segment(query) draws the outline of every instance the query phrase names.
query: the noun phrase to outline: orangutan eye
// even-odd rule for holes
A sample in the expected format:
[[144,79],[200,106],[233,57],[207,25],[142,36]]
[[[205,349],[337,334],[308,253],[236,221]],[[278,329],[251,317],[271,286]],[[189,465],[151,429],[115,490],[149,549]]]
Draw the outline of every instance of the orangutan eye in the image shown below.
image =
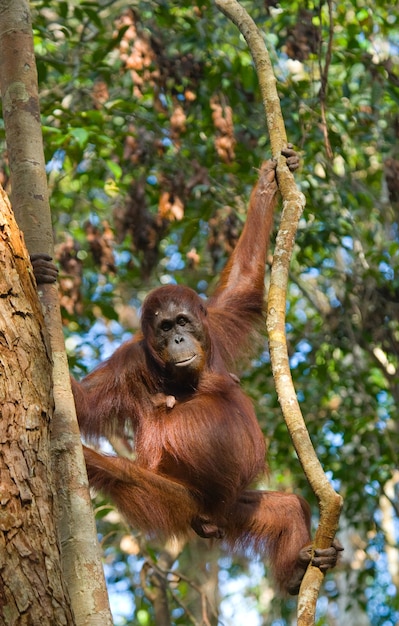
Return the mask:
[[167,332],[171,330],[172,326],[172,322],[168,320],[163,320],[160,326],[160,327],[162,331]]

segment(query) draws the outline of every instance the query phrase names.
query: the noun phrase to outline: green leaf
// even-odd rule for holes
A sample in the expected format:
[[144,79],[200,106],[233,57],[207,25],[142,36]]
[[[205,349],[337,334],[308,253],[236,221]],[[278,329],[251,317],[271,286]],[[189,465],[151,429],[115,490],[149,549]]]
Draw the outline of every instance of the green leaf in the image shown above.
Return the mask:
[[89,132],[84,128],[73,128],[69,130],[69,134],[78,144],[81,148],[83,148],[87,145],[89,138]]

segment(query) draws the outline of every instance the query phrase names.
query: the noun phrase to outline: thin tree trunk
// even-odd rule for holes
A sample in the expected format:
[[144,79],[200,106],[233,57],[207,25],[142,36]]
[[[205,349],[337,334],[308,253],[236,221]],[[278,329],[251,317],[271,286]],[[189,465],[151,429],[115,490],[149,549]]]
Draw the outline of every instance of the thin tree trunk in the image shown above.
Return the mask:
[[[342,497],[334,491],[326,476],[314,449],[300,409],[291,375],[287,347],[285,316],[289,266],[295,240],[296,231],[305,203],[305,198],[296,186],[294,179],[280,152],[288,143],[274,74],[269,55],[262,36],[251,17],[237,0],[215,0],[216,6],[230,19],[235,23],[246,40],[254,60],[263,101],[273,157],[278,159],[277,172],[277,179],[283,202],[283,209],[273,258],[267,307],[267,325],[271,362],[276,389],[283,415],[295,449],[306,476],[318,500],[320,513],[320,520],[313,543],[315,548],[330,548],[336,532],[343,503]],[[315,623],[316,605],[320,586],[325,574],[318,568],[310,564],[303,579],[299,593],[297,614],[299,626],[310,626]]]

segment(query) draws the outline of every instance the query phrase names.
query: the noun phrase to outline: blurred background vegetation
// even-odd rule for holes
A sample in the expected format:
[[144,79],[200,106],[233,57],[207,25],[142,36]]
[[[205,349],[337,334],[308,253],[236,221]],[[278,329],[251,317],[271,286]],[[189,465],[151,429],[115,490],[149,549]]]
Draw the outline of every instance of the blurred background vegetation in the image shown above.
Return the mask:
[[[262,160],[271,156],[255,72],[245,41],[209,1],[32,1],[34,28],[46,152],[66,340],[73,374],[79,376],[105,357],[137,328],[140,305],[148,290],[161,283],[182,282],[208,294],[242,230],[249,194]],[[353,0],[333,2],[255,0],[242,2],[263,32],[275,70],[289,140],[302,152],[303,166],[296,178],[307,199],[291,270],[287,327],[293,376],[305,419],[321,462],[345,502],[340,535],[345,551],[340,568],[328,577],[319,604],[318,625],[392,626],[399,623],[399,413],[399,6],[393,2]],[[275,598],[263,564],[225,555],[199,539],[184,548],[174,566],[176,574],[170,581],[170,602],[174,624],[205,623],[201,600],[206,596],[209,624],[293,625],[295,601]],[[154,625],[147,565],[157,560],[159,549],[131,531],[110,505],[98,498],[98,519],[115,625]],[[270,487],[297,491],[315,504],[292,449],[274,392],[265,337],[263,350],[242,376],[244,387],[255,402],[260,423],[269,442]],[[1,125],[0,182],[8,188],[7,154]]]

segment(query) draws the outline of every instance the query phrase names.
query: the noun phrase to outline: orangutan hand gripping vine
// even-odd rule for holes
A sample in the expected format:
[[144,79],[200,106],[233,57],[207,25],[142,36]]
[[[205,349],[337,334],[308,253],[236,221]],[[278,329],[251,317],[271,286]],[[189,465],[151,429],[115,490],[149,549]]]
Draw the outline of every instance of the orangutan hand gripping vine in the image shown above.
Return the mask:
[[[217,537],[232,549],[249,548],[268,558],[275,581],[281,590],[295,594],[311,557],[310,510],[305,500],[293,494],[249,489],[250,485],[265,472],[265,442],[251,402],[241,389],[233,372],[236,360],[249,352],[252,332],[262,323],[264,314],[264,273],[267,249],[278,193],[273,160],[262,164],[258,181],[251,195],[246,225],[213,296],[206,302],[191,289],[180,285],[163,286],[150,293],[143,304],[141,333],[121,346],[115,353],[80,382],[73,381],[73,390],[81,432],[89,441],[134,432],[135,460],[101,454],[85,446],[84,451],[90,484],[108,495],[132,525],[154,535],[181,535],[193,528],[201,537]],[[313,556],[313,563],[323,569],[335,566],[339,545],[317,551]],[[298,157],[290,147],[283,152],[292,171],[298,166]],[[43,258],[39,266],[38,281],[43,282]]]

